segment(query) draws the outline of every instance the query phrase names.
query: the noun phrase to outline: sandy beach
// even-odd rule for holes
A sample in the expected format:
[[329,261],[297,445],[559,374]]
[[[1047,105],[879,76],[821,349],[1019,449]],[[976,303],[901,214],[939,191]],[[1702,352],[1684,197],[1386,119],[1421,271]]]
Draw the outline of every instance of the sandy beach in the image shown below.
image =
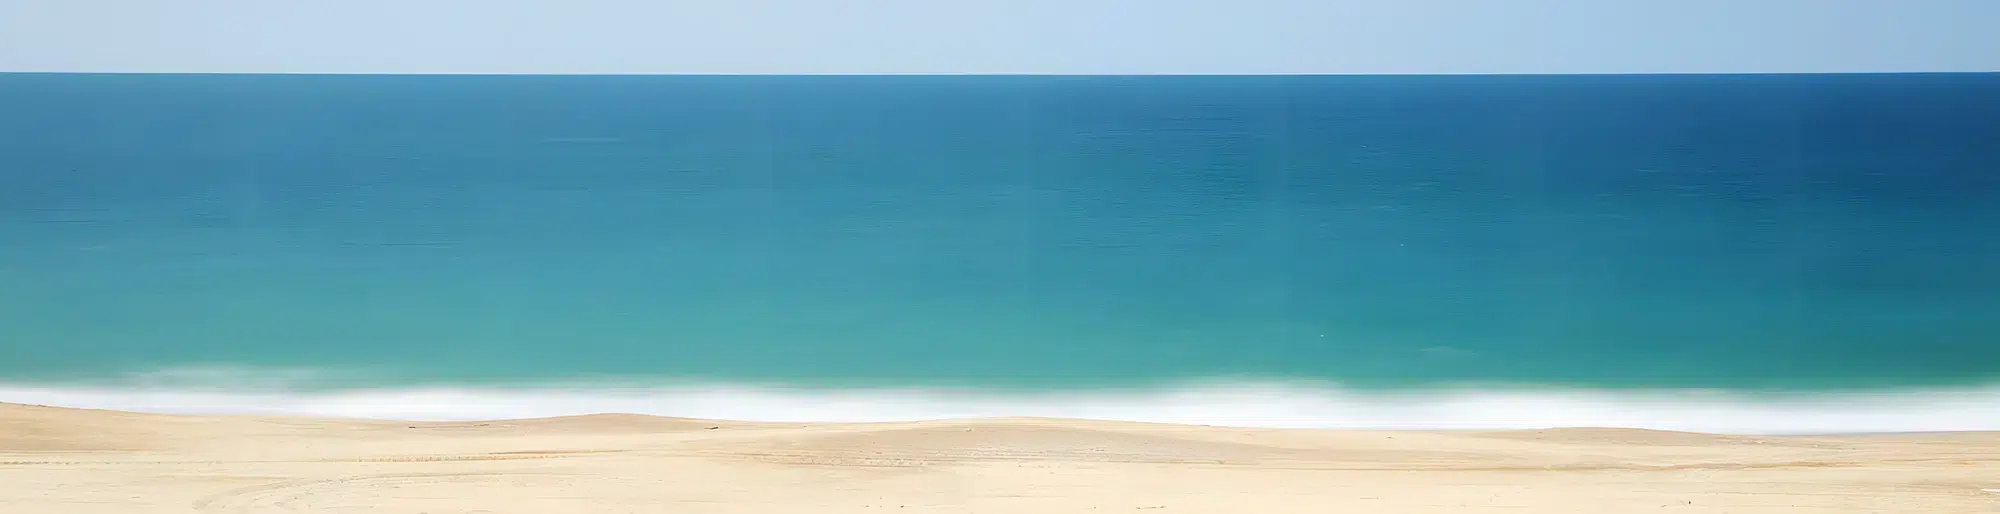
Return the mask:
[[1489,432],[1277,430],[1050,419],[1002,419],[860,424],[790,424],[713,421],[610,414],[548,419],[451,423],[257,417],[160,415],[0,404],[0,513],[29,514],[256,512],[484,513],[1107,512],[1138,511],[1259,513],[1668,512],[1793,513],[1872,512],[1948,513],[2000,511],[2000,432],[1796,437],[1734,436],[1603,428]]

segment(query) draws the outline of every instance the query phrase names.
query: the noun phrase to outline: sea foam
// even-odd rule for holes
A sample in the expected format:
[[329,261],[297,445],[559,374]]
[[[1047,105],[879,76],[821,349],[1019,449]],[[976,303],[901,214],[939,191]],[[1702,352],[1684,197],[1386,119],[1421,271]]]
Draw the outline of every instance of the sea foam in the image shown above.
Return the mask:
[[1333,384],[1271,381],[1203,381],[1173,387],[1029,392],[915,388],[833,389],[736,384],[639,385],[639,381],[503,386],[438,385],[390,388],[294,388],[286,385],[312,373],[294,370],[232,373],[222,369],[141,374],[132,379],[101,383],[0,383],[0,402],[163,413],[293,415],[416,420],[491,420],[602,413],[628,413],[695,418],[793,422],[847,422],[1019,416],[1077,418],[1252,427],[1379,429],[1502,429],[1595,426],[1749,434],[2000,430],[2000,386],[1915,390],[1794,393],[1751,393],[1689,390],[1594,390],[1467,386],[1406,391],[1346,390]]

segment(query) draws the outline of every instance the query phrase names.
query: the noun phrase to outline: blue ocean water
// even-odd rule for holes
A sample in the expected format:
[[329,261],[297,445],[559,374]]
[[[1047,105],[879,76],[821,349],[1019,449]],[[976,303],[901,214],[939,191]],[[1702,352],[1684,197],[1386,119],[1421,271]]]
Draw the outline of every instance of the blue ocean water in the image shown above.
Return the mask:
[[160,410],[275,411],[411,417],[497,417],[615,410],[734,418],[841,419],[1030,414],[1304,426],[1515,426],[1613,424],[1741,431],[2000,428],[2000,168],[2000,74],[1820,75],[1135,77],[911,76],[890,77],[114,75],[0,74],[0,400]]

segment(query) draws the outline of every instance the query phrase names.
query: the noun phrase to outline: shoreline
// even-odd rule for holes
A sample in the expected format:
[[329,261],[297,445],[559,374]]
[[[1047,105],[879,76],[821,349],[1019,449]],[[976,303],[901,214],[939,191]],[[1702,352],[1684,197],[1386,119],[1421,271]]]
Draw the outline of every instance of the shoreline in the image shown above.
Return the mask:
[[0,402],[173,414],[274,416],[429,421],[482,421],[557,417],[612,412],[675,417],[793,423],[894,422],[948,419],[1028,417],[1090,419],[1228,427],[1375,430],[1497,430],[1579,426],[1600,426],[1739,435],[1900,433],[2000,430],[2000,387],[1779,394],[1748,394],[1713,391],[1465,388],[1381,393],[1322,384],[1263,382],[1213,382],[1166,388],[1035,392],[917,389],[821,389],[715,384],[656,387],[563,384],[516,387],[435,387],[317,391],[288,389],[283,384],[186,386],[131,384],[90,386],[0,383]]
[[865,420],[861,422],[800,422],[784,420],[733,420],[729,418],[693,418],[634,412],[591,412],[529,418],[469,418],[465,420],[423,420],[419,418],[353,418],[349,416],[317,416],[313,414],[242,414],[235,412],[152,412],[112,408],[82,408],[49,404],[29,404],[0,400],[0,412],[21,409],[113,416],[192,420],[207,418],[226,420],[297,420],[329,424],[407,424],[411,426],[519,426],[523,424],[558,424],[572,420],[599,420],[616,417],[629,422],[677,422],[681,424],[711,424],[715,426],[868,426],[919,426],[923,424],[1099,424],[1103,426],[1152,426],[1185,430],[1273,430],[1277,432],[1406,432],[1416,434],[1525,434],[1529,432],[1581,432],[1585,430],[1607,430],[1611,432],[1650,432],[1721,438],[1881,438],[1925,438],[1929,436],[2000,436],[2000,430],[1903,430],[1899,432],[1795,432],[1791,434],[1735,434],[1627,426],[1545,426],[1541,428],[1313,428],[1309,426],[1235,426],[1194,422],[1145,422],[1107,418],[1061,418],[1057,416],[965,416],[961,418],[921,418],[917,420]]
[[1364,508],[1371,512],[1606,512],[1671,506],[1694,512],[1772,513],[1841,510],[1881,512],[1990,512],[2000,497],[2000,432],[1744,436],[1618,428],[1564,428],[1541,430],[1359,430],[1250,428],[1026,417],[870,423],[771,423],[610,414],[488,421],[423,422],[290,416],[151,414],[0,403],[0,492],[0,507],[23,513],[277,512],[286,509],[429,513],[661,510],[697,512],[878,512],[882,509],[937,512],[1071,512],[1160,508],[1181,512],[1324,512],[1327,507]]

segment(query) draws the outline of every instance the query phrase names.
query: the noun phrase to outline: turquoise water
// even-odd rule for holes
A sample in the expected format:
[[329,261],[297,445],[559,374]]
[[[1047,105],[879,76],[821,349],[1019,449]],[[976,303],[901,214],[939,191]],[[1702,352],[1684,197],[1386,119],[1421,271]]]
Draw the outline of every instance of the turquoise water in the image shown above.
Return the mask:
[[407,417],[487,417],[617,410],[746,418],[824,419],[1033,414],[1317,426],[1623,424],[1739,430],[2000,428],[2000,122],[2000,74],[1918,75],[1321,77],[707,77],[0,75],[0,360],[0,400],[164,410],[285,411]]

